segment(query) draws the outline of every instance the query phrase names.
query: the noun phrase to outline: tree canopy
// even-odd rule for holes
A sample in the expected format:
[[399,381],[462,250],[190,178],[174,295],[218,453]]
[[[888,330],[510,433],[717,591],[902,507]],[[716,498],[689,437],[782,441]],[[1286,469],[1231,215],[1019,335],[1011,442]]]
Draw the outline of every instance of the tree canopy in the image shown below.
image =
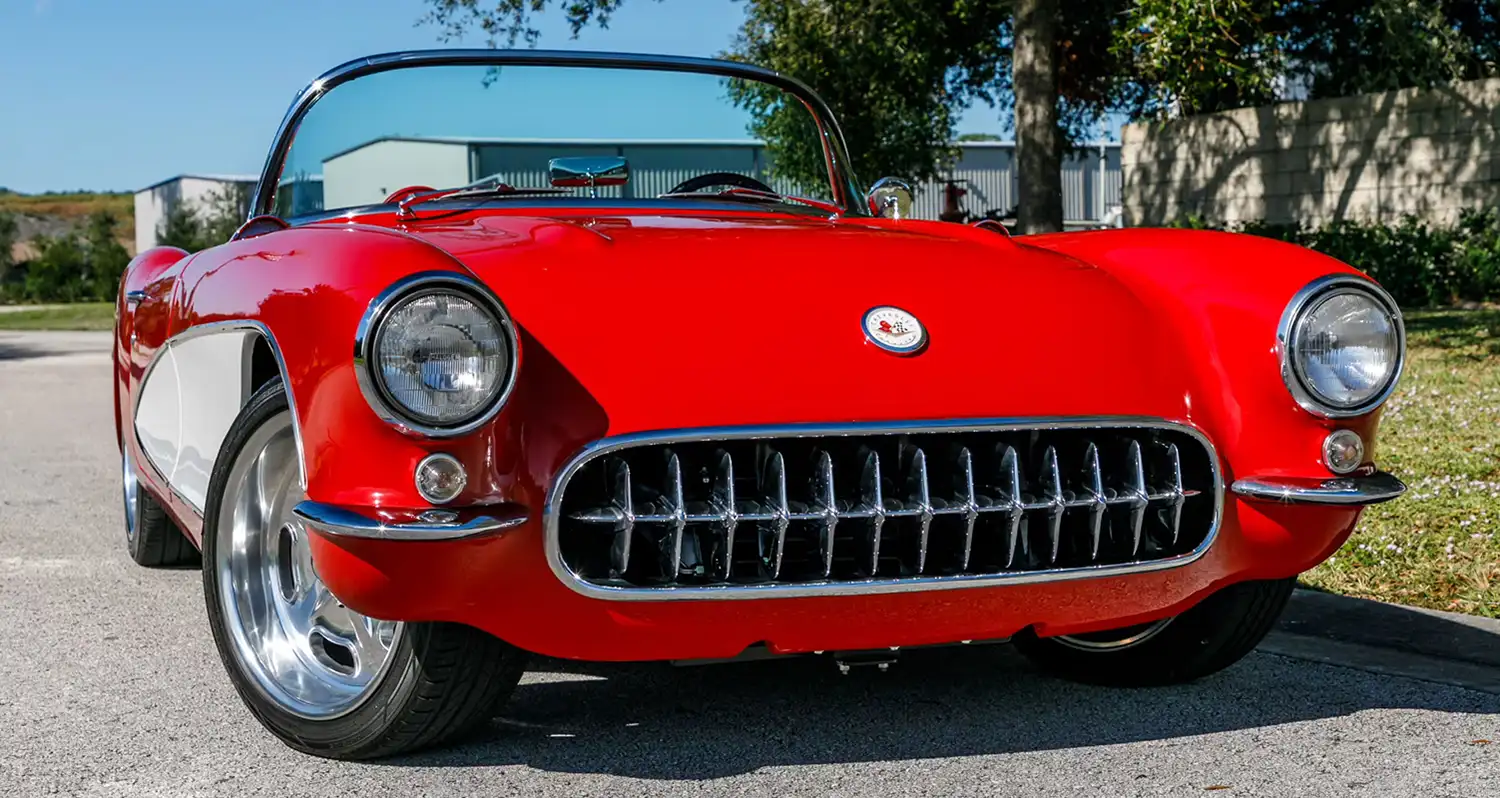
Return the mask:
[[[921,179],[937,176],[951,152],[956,116],[974,103],[1019,108],[1014,116],[1024,195],[1036,180],[1054,181],[1066,143],[1091,133],[1104,113],[1119,113],[1132,120],[1210,112],[1272,102],[1289,95],[1336,96],[1496,75],[1500,52],[1500,0],[882,0],[744,0],[745,20],[726,57],[775,69],[813,85],[840,118],[857,174],[867,179],[889,174]],[[538,42],[533,16],[556,8],[576,34],[591,23],[605,26],[626,0],[427,0],[429,21],[449,40],[480,32],[491,46]],[[785,176],[806,180],[822,167],[817,155],[792,149],[802,136],[781,136],[787,111],[750,91],[736,95],[755,115],[754,134],[766,139]],[[1033,195],[1044,207],[1032,229],[1051,229],[1061,224],[1060,191]],[[1040,32],[1051,48],[1025,47]]]

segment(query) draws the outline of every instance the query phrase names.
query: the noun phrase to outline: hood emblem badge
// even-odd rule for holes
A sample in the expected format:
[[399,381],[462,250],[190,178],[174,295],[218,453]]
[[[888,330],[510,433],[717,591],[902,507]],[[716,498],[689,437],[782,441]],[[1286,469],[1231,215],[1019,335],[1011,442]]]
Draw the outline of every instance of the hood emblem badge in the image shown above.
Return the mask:
[[915,316],[909,312],[893,306],[878,306],[866,311],[863,317],[862,324],[866,340],[881,348],[896,355],[910,355],[918,352],[927,344],[927,332]]

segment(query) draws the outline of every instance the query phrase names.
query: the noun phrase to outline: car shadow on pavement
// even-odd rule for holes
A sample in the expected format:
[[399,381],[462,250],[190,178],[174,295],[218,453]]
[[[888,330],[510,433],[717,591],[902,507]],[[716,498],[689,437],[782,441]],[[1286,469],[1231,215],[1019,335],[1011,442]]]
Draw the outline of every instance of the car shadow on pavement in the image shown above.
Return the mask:
[[45,357],[67,353],[62,350],[57,350],[25,341],[17,337],[0,336],[0,362],[24,360]]
[[662,664],[584,664],[539,660],[500,717],[485,732],[452,748],[384,762],[396,766],[524,765],[552,772],[607,774],[656,780],[697,780],[743,774],[768,766],[894,761],[1049,750],[1180,738],[1342,716],[1376,708],[1409,708],[1462,713],[1500,713],[1500,696],[1255,653],[1230,669],[1190,685],[1147,689],[1110,689],[1068,683],[1041,675],[1008,644],[909,651],[886,674],[864,667],[842,677],[826,657],[680,668]]

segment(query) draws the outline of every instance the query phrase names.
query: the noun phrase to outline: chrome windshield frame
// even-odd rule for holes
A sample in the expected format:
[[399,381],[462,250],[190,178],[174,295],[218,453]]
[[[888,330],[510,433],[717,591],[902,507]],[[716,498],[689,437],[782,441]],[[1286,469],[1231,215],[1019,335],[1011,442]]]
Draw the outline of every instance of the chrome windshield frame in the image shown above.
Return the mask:
[[499,66],[516,65],[668,71],[697,73],[762,82],[780,88],[800,100],[812,115],[818,127],[828,167],[834,202],[846,216],[866,216],[861,192],[852,173],[842,132],[826,103],[807,84],[777,72],[752,65],[721,60],[681,56],[624,54],[607,52],[485,49],[440,49],[388,53],[356,59],[327,71],[299,92],[279,126],[259,178],[247,218],[273,214],[276,191],[292,142],[300,123],[316,102],[338,85],[375,73],[425,66]]

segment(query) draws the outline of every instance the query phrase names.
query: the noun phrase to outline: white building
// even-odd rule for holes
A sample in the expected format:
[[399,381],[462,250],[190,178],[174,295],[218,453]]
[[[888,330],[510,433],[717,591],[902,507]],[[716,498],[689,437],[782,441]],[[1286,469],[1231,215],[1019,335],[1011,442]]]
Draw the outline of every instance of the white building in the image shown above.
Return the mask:
[[233,191],[252,191],[258,177],[246,175],[188,175],[184,174],[163,180],[139,190],[134,194],[136,252],[142,252],[157,245],[160,226],[168,214],[182,203],[190,203],[199,208],[204,208],[217,197],[224,196]]

